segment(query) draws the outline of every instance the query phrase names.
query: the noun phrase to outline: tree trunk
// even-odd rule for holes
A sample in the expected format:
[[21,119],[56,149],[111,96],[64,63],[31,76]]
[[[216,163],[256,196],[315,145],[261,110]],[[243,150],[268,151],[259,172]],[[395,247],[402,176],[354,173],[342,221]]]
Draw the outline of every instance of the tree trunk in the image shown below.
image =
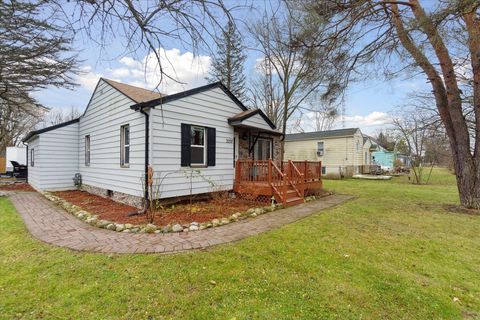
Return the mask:
[[[413,13],[421,28],[431,44],[440,63],[443,79],[422,51],[413,41],[408,31],[405,29],[396,3],[391,4],[393,22],[401,43],[415,61],[425,73],[432,86],[437,108],[445,128],[450,143],[461,204],[468,208],[480,209],[480,174],[477,169],[480,169],[478,157],[474,157],[471,152],[470,137],[462,111],[462,103],[453,64],[448,51],[434,23],[425,13],[417,0],[409,0]],[[476,135],[475,140],[480,139],[480,135]]]

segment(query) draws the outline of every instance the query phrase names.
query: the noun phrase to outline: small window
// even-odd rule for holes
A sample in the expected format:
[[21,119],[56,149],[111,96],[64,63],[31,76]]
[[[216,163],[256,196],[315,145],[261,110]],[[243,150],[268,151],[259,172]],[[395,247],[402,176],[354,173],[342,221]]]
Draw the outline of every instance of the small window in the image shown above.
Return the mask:
[[30,151],[30,166],[33,167],[34,167],[34,158],[35,152],[34,154],[34,150],[33,147]]
[[324,154],[324,142],[317,142],[317,156],[323,156]]
[[195,126],[191,126],[191,165],[202,165],[200,166],[206,165],[206,138],[205,140],[206,131],[204,127]]
[[121,167],[128,167],[129,165],[130,142],[130,135],[129,124],[121,126],[121,142],[120,159],[120,163]]
[[356,144],[356,150],[357,152],[360,151],[360,143],[357,139]]
[[368,159],[369,161],[368,157],[368,153],[366,150],[365,155],[365,164],[369,164],[369,162]]
[[322,175],[325,175],[326,173],[326,167],[324,166],[322,166],[321,171]]
[[85,166],[90,166],[90,135],[86,135],[85,138]]

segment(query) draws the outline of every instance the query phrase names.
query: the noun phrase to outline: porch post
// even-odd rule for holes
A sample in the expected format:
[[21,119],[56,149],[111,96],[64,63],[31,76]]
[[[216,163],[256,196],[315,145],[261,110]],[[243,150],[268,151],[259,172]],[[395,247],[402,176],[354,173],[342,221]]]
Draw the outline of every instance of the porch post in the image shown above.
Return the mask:
[[270,158],[268,161],[268,182],[270,186],[272,183],[272,161]]

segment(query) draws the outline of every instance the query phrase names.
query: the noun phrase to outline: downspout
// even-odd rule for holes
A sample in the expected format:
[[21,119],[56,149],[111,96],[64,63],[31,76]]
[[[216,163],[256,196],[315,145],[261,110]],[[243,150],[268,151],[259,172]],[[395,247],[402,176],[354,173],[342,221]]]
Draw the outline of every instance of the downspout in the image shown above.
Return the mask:
[[145,187],[144,194],[145,205],[144,212],[148,209],[149,203],[148,179],[149,159],[149,113],[145,112],[143,107],[139,109],[140,112],[145,115],[145,158],[144,177],[145,181],[144,182]]
[[29,155],[28,144],[24,144],[26,143],[22,141],[22,143],[25,147],[26,145],[26,164],[27,168],[26,183],[28,184],[29,168]]

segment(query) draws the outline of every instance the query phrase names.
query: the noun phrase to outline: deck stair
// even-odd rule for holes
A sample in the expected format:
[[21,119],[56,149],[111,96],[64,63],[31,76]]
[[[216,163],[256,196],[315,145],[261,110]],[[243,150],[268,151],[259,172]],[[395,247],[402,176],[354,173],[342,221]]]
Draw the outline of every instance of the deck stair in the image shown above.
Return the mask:
[[321,188],[322,184],[321,179],[321,162],[297,161],[286,161],[278,164],[271,160],[238,160],[236,165],[234,191],[243,194],[258,195],[274,197],[277,203],[281,203],[285,206],[290,206],[304,202],[305,191],[310,188]]

